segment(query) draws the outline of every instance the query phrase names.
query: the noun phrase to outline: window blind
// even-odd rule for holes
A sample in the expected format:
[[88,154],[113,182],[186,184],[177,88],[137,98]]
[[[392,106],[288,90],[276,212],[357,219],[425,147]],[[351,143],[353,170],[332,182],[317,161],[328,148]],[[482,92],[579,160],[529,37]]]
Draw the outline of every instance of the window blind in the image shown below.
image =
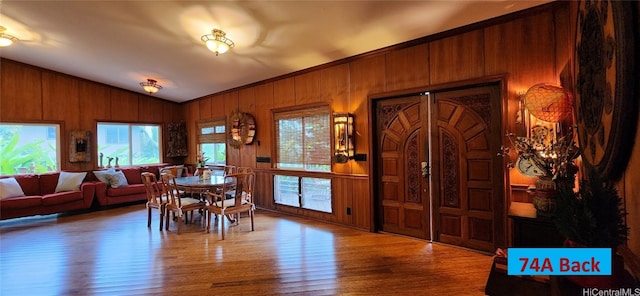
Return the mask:
[[330,110],[328,106],[322,106],[297,110],[274,113],[276,132],[277,156],[277,164],[279,168],[291,168],[315,171],[330,171],[331,166],[330,127]]

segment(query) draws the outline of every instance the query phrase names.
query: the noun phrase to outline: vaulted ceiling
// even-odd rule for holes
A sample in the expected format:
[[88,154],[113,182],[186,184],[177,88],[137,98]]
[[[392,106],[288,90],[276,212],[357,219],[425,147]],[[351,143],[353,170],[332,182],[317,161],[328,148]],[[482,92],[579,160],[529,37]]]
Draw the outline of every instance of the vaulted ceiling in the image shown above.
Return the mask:
[[[50,0],[46,1],[2,0],[0,4],[0,26],[6,27],[6,32],[19,38],[17,43],[9,47],[0,48],[0,56],[13,60],[137,92],[144,93],[139,83],[152,77],[164,88],[153,96],[172,101],[182,102],[393,45],[550,2],[546,0],[526,1],[498,0],[474,1],[469,0],[407,1],[382,0],[378,1],[331,1],[327,0],[301,1],[174,1],[64,1]],[[200,38],[215,28],[223,29],[236,46],[228,52],[217,56],[206,48]]]

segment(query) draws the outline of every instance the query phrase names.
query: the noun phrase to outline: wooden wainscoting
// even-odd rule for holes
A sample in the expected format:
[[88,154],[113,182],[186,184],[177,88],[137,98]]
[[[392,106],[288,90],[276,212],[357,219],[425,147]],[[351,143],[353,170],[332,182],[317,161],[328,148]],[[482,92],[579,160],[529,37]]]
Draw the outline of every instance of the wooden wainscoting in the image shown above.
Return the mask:
[[0,221],[0,295],[233,295],[278,295],[285,294],[326,295],[346,294],[355,295],[393,294],[424,295],[482,295],[493,260],[490,256],[472,251],[400,236],[368,232],[307,219],[257,210],[254,232],[250,231],[248,218],[242,217],[240,226],[229,226],[225,241],[221,241],[217,227],[210,234],[203,231],[199,214],[195,214],[195,223],[183,225],[182,234],[176,234],[176,223],[171,222],[169,231],[158,231],[158,219],[155,215],[151,228],[147,228],[145,205],[137,204],[117,208],[73,215],[53,215]]

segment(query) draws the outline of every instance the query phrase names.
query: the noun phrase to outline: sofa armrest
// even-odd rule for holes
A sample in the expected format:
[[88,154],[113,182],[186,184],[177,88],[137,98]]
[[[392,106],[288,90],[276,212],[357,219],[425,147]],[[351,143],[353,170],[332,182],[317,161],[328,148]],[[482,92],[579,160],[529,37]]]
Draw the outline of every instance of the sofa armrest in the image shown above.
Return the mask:
[[107,183],[99,181],[94,181],[90,183],[93,183],[95,187],[95,196],[97,200],[100,205],[106,205],[107,203],[107,195],[106,197],[107,191]]
[[83,182],[80,187],[80,191],[81,191],[84,203],[84,207],[86,208],[90,208],[93,202],[94,196],[95,196],[95,192],[96,182]]

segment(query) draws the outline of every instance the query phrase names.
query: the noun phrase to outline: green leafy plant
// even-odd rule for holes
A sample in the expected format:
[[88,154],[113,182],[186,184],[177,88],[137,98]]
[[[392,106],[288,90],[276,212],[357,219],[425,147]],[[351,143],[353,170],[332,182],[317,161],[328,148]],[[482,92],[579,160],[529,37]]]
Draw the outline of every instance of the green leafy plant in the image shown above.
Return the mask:
[[53,170],[56,166],[55,161],[48,155],[48,151],[55,151],[55,148],[50,145],[45,145],[45,140],[38,140],[27,144],[19,145],[19,133],[8,133],[0,136],[0,175],[10,175],[18,173],[14,170],[21,167],[30,169],[33,164],[34,172],[41,173]]
[[570,190],[561,190],[556,200],[554,216],[554,222],[559,232],[572,242],[591,247],[609,247],[613,249],[627,241],[628,229],[624,223],[625,213],[621,207],[622,200],[613,184],[603,181],[600,175],[594,170],[589,170],[588,179],[580,181],[580,190],[576,193]]

